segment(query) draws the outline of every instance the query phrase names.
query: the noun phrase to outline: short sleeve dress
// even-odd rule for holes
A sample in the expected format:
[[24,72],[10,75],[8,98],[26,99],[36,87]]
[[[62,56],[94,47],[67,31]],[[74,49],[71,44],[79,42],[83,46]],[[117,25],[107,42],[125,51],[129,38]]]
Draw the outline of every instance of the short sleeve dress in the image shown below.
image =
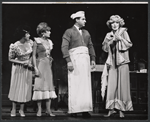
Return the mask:
[[55,91],[53,83],[53,78],[51,66],[52,66],[50,59],[51,60],[50,56],[50,52],[53,48],[53,44],[51,40],[48,40],[49,44],[48,42],[49,45],[44,45],[44,43],[42,43],[43,39],[41,38],[35,38],[35,42],[37,46],[36,53],[36,64],[38,69],[40,73],[40,76],[39,77],[35,77],[34,87],[33,91],[34,89],[32,100],[41,100],[46,99],[55,98],[57,97]]
[[[27,102],[31,100],[32,86],[32,68],[30,67],[26,67],[21,64],[16,63],[12,63],[11,77],[11,81],[10,86],[8,97],[11,101],[20,102],[22,103]],[[19,41],[15,42],[14,44],[10,44],[9,50],[9,54],[8,54],[10,59],[12,59],[22,61],[29,60],[29,62],[31,57],[32,51],[33,41],[31,40],[29,41],[24,43],[24,44]]]

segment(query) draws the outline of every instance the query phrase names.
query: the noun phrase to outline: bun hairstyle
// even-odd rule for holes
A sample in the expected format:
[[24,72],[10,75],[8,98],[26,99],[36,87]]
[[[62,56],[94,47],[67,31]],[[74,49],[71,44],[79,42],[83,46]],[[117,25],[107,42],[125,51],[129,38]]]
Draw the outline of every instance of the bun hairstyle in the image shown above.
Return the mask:
[[15,38],[20,39],[21,39],[23,36],[24,38],[26,33],[30,33],[31,28],[29,26],[25,25],[20,25],[15,31],[14,36]]
[[50,31],[51,29],[46,22],[40,22],[42,23],[38,23],[40,24],[38,25],[36,30],[38,35],[41,37],[43,32]]
[[111,24],[114,22],[119,22],[120,27],[123,27],[121,26],[125,25],[125,23],[123,19],[124,18],[122,18],[118,15],[112,15],[108,21],[106,22],[107,26],[111,29]]

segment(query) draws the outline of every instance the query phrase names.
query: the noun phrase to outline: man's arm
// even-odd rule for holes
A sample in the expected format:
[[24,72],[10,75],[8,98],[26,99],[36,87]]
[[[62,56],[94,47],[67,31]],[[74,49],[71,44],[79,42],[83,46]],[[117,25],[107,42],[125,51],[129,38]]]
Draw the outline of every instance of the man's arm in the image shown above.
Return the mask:
[[73,65],[70,58],[69,51],[69,45],[71,38],[71,33],[69,30],[65,31],[64,36],[63,34],[62,41],[61,50],[63,54],[63,59],[64,57],[67,62],[68,69],[69,71],[73,71],[74,70]]
[[61,50],[63,54],[63,58],[65,58],[68,64],[68,62],[72,62],[71,61],[69,54],[69,45],[71,37],[71,32],[70,34],[69,30],[66,30],[62,38],[62,41]]

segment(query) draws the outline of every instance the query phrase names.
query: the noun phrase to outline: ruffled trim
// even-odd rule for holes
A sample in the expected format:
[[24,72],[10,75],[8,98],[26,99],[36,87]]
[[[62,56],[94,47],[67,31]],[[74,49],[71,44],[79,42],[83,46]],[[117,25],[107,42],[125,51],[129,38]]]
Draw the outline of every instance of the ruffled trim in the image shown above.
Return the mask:
[[32,100],[40,100],[49,99],[53,99],[57,98],[57,96],[55,92],[56,91],[43,91],[45,92],[39,91],[34,91],[33,95]]
[[132,101],[123,101],[116,99],[114,100],[107,100],[106,103],[106,109],[114,109],[115,108],[122,111],[133,111]]
[[30,46],[30,49],[28,51],[24,52],[20,49],[18,45],[22,44],[18,41],[13,44],[11,43],[9,47],[11,51],[15,51],[13,52],[17,53],[18,56],[22,55],[21,56],[30,54],[33,50],[32,51],[33,41],[32,40],[28,40],[30,41],[28,42]]
[[13,44],[11,43],[9,47],[11,50],[15,50],[17,46],[15,45],[17,44]]
[[[54,45],[50,39],[48,39],[49,45],[50,46],[50,50],[54,49],[53,48],[53,44]],[[41,40],[43,40],[39,37],[36,37],[34,38],[37,43],[42,43]]]

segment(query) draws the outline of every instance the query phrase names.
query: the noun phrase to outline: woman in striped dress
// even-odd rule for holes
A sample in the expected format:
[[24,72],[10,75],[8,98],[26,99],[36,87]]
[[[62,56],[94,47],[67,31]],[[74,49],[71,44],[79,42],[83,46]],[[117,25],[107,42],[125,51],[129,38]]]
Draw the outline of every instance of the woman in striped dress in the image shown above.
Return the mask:
[[12,105],[11,116],[16,116],[16,103],[20,103],[20,111],[19,109],[20,116],[24,117],[25,116],[24,111],[24,104],[29,101],[31,100],[32,86],[32,69],[31,58],[33,42],[30,38],[29,29],[29,27],[27,26],[20,26],[16,31],[16,35],[20,39],[13,44],[10,44],[9,51],[9,61],[12,62],[11,79],[10,88],[8,98],[12,101]]

